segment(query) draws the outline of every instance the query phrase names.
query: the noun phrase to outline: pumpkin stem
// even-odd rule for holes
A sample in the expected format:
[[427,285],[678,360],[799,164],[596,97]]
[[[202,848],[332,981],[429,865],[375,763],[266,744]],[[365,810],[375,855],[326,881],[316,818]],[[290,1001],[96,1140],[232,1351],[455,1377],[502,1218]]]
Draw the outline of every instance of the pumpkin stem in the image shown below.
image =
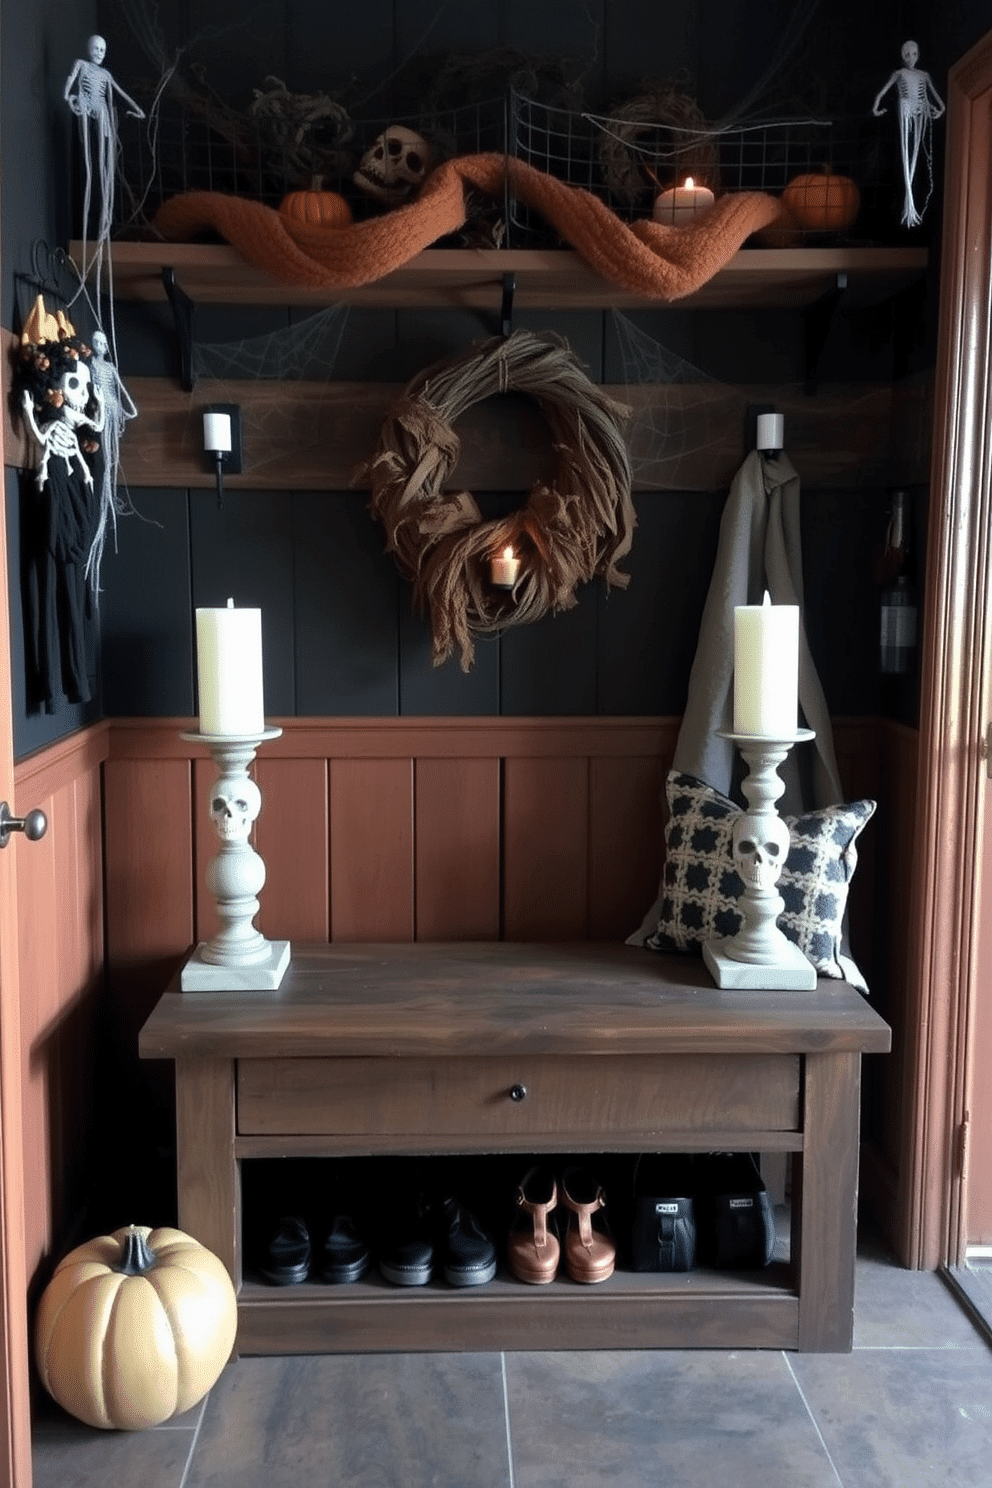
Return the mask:
[[144,1238],[137,1228],[131,1224],[124,1235],[123,1250],[119,1263],[113,1268],[115,1272],[131,1276],[137,1276],[152,1268],[154,1264],[154,1256],[147,1246]]
[[321,174],[312,174],[311,179],[310,190],[317,193],[321,192],[323,188],[324,176]]

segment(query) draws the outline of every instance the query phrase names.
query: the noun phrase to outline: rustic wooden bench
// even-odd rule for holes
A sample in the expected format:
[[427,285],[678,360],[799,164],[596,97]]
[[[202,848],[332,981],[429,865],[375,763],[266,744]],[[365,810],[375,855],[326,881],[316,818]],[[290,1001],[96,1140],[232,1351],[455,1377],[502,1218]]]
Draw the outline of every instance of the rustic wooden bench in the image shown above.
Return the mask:
[[[847,1352],[852,1344],[861,1056],[890,1048],[890,1030],[860,994],[845,983],[821,979],[814,993],[717,990],[700,961],[601,942],[294,945],[291,967],[278,991],[179,993],[176,979],[140,1032],[141,1057],[176,1061],[179,1224],[224,1259],[238,1291],[241,1353],[547,1348],[752,1347]],[[584,1288],[562,1278],[543,1288],[521,1285],[502,1272],[488,1286],[393,1288],[374,1277],[352,1285],[275,1288],[252,1280],[243,1259],[242,1165],[273,1159],[403,1155],[715,1150],[786,1153],[792,1161],[790,1259],[753,1272],[636,1273],[619,1269],[605,1284]]]

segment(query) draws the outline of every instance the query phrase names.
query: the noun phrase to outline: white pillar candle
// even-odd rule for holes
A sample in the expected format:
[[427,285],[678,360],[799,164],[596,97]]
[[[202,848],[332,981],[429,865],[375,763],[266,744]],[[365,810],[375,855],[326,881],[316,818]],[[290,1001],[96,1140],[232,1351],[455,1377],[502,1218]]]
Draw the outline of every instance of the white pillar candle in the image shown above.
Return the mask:
[[763,605],[735,607],[734,733],[775,738],[792,738],[797,729],[799,630],[799,607],[790,605],[772,605],[766,591]]
[[671,225],[684,224],[690,222],[698,215],[712,207],[714,203],[714,194],[708,187],[695,185],[692,177],[687,177],[684,186],[678,186],[660,193],[654,202],[653,217],[655,221]]
[[196,619],[200,731],[205,734],[227,736],[249,736],[263,733],[265,728],[263,693],[261,614],[259,609],[234,607],[233,599],[229,599],[226,608],[197,608]]
[[517,580],[522,560],[516,557],[512,546],[507,546],[500,557],[494,557],[490,559],[491,581],[495,587],[512,589]]

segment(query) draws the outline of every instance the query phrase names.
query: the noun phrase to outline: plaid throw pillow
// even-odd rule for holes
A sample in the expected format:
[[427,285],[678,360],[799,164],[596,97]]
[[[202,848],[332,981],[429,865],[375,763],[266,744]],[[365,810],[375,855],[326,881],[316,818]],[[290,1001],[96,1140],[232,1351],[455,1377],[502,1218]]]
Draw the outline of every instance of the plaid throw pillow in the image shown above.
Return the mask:
[[[742,808],[696,778],[672,770],[665,784],[669,810],[658,925],[643,943],[655,951],[699,950],[705,940],[734,935],[743,923],[738,903],[744,887],[732,861],[732,827]],[[799,947],[822,976],[844,979],[864,992],[868,989],[855,963],[842,951],[842,928],[849,886],[857,863],[856,839],[875,810],[875,801],[863,800],[784,818],[791,832],[791,848],[777,887],[786,907],[777,922],[783,933]]]

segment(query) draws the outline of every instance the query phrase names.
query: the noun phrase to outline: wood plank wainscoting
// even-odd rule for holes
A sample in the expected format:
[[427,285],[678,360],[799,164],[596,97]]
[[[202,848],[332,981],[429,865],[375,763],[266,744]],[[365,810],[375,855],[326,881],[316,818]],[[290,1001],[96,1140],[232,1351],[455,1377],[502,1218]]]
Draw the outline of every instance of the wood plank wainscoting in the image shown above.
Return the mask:
[[[506,718],[289,719],[256,764],[265,802],[256,837],[269,871],[259,921],[266,934],[301,940],[622,939],[634,928],[655,896],[660,860],[662,786],[679,728],[676,718]],[[205,803],[215,775],[210,757],[179,739],[190,719],[117,719],[96,725],[23,759],[16,768],[17,805],[40,806],[49,818],[48,835],[18,857],[31,917],[20,923],[28,1273],[36,1290],[83,1221],[93,1156],[117,1152],[120,1132],[107,1130],[108,1111],[121,1110],[142,1152],[141,1110],[171,1123],[171,1069],[137,1060],[137,1034],[189,945],[214,930],[212,903],[202,886],[204,865],[215,849]],[[878,719],[839,719],[835,737],[846,793],[879,798],[879,813],[863,835],[852,901],[853,947],[871,982],[873,1003],[894,1029],[893,1055],[865,1061],[865,1101],[869,1130],[863,1187],[883,1223],[896,1212],[892,1199],[905,1147],[902,1102],[908,1000],[905,945],[916,778],[916,731]],[[110,1073],[110,1104],[96,1105],[97,1070]],[[171,1152],[158,1153],[160,1174],[171,1169]],[[128,1181],[140,1209],[140,1175]]]

